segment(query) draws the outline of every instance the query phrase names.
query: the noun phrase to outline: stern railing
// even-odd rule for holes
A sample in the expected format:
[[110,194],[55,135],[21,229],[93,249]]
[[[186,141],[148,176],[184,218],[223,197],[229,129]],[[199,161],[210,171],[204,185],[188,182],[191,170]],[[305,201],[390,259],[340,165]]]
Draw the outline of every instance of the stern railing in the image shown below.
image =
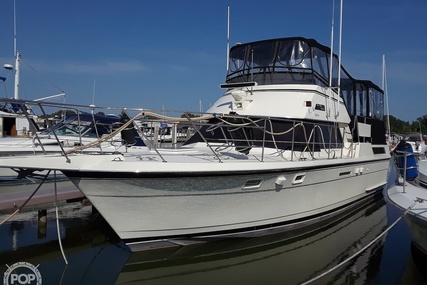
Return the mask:
[[403,187],[403,193],[407,192],[406,191],[406,185],[408,181],[414,181],[418,176],[418,162],[420,159],[420,153],[414,153],[411,149],[407,148],[409,149],[401,150],[397,149],[393,150],[394,160],[394,164],[396,171],[397,176],[396,183],[400,185],[400,180],[399,178],[403,179],[402,183]]

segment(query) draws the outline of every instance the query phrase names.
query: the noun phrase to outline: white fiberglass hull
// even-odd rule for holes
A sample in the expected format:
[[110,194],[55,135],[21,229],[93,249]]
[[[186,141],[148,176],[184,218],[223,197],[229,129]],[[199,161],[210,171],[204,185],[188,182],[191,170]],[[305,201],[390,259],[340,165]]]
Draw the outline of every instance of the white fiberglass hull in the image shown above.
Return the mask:
[[[419,246],[424,252],[427,252],[427,211],[426,213],[427,205],[427,189],[417,184],[407,182],[404,188],[402,183],[395,185],[387,189],[385,197],[389,203],[403,212],[408,211],[405,217],[407,223],[412,235],[413,242]],[[425,174],[420,173],[420,177],[425,177]],[[421,165],[426,163],[420,163],[420,172],[422,169]]]
[[236,234],[259,235],[267,229],[271,230],[276,227],[294,228],[302,225],[306,222],[325,217],[330,214],[368,196],[385,185],[389,160],[359,162],[350,159],[342,164],[323,165],[315,161],[307,162],[305,167],[261,170],[263,164],[258,163],[258,167],[244,172],[218,172],[212,171],[207,174],[187,173],[181,167],[182,172],[171,173],[169,177],[154,173],[143,175],[139,178],[121,177],[107,177],[93,173],[87,177],[74,177],[72,172],[65,172],[75,184],[94,205],[120,237],[125,240],[146,239],[145,240],[209,236],[227,236]]

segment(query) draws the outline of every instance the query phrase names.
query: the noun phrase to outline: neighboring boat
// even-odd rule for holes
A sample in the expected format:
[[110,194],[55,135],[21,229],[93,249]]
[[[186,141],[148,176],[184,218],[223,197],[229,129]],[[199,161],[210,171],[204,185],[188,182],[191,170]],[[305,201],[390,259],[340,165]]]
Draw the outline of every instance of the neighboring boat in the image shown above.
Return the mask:
[[[14,104],[9,104],[6,102],[0,105],[0,138],[7,137],[28,137],[33,132],[38,130],[36,129],[31,129],[30,121],[36,118],[31,114],[29,114],[29,117],[26,117],[23,110],[18,105]],[[36,127],[36,125],[33,126]]]
[[405,133],[402,137],[402,138],[405,142],[410,144],[413,150],[413,152],[418,153],[422,155],[426,155],[427,147],[426,140],[422,134],[418,132],[413,132],[411,133]]
[[[55,124],[50,127],[46,123],[44,129],[35,133],[30,137],[5,137],[0,140],[0,156],[48,153],[60,153],[64,150],[68,150],[77,146],[83,146],[112,133],[123,124],[123,119],[118,116],[109,116],[97,114],[83,113],[65,115]],[[132,146],[146,146],[137,133],[136,129],[133,129],[133,135],[124,137],[122,132],[108,139],[103,145],[97,145],[96,151],[101,150],[108,152],[122,151],[121,148]],[[89,151],[95,151],[92,147]]]
[[[427,160],[418,160],[418,154],[413,152],[409,143],[406,143],[406,148],[400,148],[397,145],[395,152],[395,166],[398,177],[395,182],[386,190],[384,196],[387,202],[400,210],[406,214],[405,218],[411,232],[413,243],[427,254],[427,213],[426,209],[427,201]],[[404,141],[401,145],[405,145]]]
[[[186,120],[195,134],[178,149],[146,148],[139,153],[100,154],[69,153],[65,156],[53,155],[22,158],[0,158],[0,167],[38,168],[60,170],[83,192],[121,238],[133,249],[181,244],[220,238],[257,236],[300,228],[320,221],[356,206],[382,190],[386,183],[390,156],[386,142],[384,116],[384,95],[381,89],[370,81],[353,79],[344,68],[340,68],[337,55],[331,56],[331,50],[312,39],[294,37],[260,41],[236,45],[230,49],[229,70],[225,85],[226,93],[200,118],[185,113],[183,118],[170,119],[171,123]],[[128,123],[139,121],[144,123],[156,115],[145,110],[133,110],[137,112]],[[332,74],[327,70],[332,62]]]
[[[0,156],[15,156],[49,154],[55,153],[60,154],[90,143],[102,137],[110,135],[124,123],[123,117],[78,112],[70,114],[65,111],[61,119],[51,120],[40,120],[44,123],[39,126],[39,118],[31,112],[31,105],[17,102],[13,103],[7,99],[2,99],[4,113],[10,115],[10,119],[6,122],[6,116],[0,112],[0,119],[3,119],[3,123],[10,122],[3,125],[3,129],[10,129],[19,130],[23,133],[17,136],[5,130],[5,136],[0,139]],[[8,206],[21,205],[22,194],[32,187],[35,189],[36,185],[42,181],[53,182],[53,172],[49,177],[45,177],[46,172],[41,170],[28,171],[17,168],[12,169],[2,168],[0,172],[0,194],[2,199],[6,201]],[[101,151],[109,153],[128,151],[145,146],[134,127],[128,130],[119,132],[104,142],[83,150],[87,152],[94,151]],[[71,183],[69,188],[74,188],[74,196],[83,196]],[[69,182],[63,175],[58,173],[57,177],[68,181],[62,181],[62,185]],[[53,189],[52,184],[46,183],[45,188]],[[12,127],[10,126],[27,126],[27,128]],[[25,114],[24,110],[28,110],[29,114]],[[49,104],[55,107],[56,104]],[[41,193],[37,193],[36,198]]]

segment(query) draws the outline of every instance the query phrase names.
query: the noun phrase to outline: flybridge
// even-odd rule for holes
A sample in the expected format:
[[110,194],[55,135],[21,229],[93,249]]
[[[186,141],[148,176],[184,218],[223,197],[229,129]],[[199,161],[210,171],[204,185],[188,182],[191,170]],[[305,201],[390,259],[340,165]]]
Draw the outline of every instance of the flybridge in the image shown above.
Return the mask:
[[[227,78],[227,83],[247,81],[256,81],[259,85],[274,84],[287,84],[291,83],[300,84],[315,84],[323,86],[329,86],[330,50],[329,48],[318,43],[315,40],[299,37],[293,38],[285,38],[260,41],[243,44],[239,44],[231,48],[228,73]],[[338,62],[338,58],[334,55],[332,73],[335,77],[332,81],[333,86],[337,86]]]
[[[319,43],[315,40],[301,37],[292,37],[266,40],[236,45],[230,49],[228,72],[226,82],[222,87],[232,88],[236,85],[248,83],[252,85],[301,84],[313,84],[327,88],[331,87],[336,91],[340,85],[340,96],[344,99],[350,116],[361,116],[382,119],[384,112],[384,93],[379,87],[370,81],[354,79],[344,68],[339,69],[339,61],[337,55],[333,55],[331,69],[331,49]],[[338,85],[338,73],[341,69],[340,83]],[[329,77],[332,69],[332,78]]]

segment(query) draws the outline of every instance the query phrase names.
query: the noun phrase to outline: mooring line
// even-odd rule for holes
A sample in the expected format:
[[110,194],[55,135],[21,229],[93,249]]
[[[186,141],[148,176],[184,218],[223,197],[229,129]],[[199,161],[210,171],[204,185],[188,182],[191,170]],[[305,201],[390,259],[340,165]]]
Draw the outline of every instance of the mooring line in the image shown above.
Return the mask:
[[33,192],[21,206],[10,215],[2,221],[0,222],[0,226],[6,222],[18,213],[19,213],[22,208],[26,205],[37,192],[44,183],[46,179],[50,173],[51,171],[49,170],[42,181],[38,186]]
[[335,266],[327,271],[311,279],[300,284],[301,285],[306,285],[311,283],[321,278],[335,270],[354,258],[360,254],[382,237],[396,225],[403,217],[407,215],[410,210],[420,201],[416,200],[409,208],[407,208],[399,218],[378,236],[364,247],[354,254]]
[[56,170],[54,170],[54,181],[55,199],[55,204],[56,220],[57,230],[59,246],[66,265],[68,265],[68,262],[63,249],[60,232],[59,223],[58,205],[57,194],[57,183]]

